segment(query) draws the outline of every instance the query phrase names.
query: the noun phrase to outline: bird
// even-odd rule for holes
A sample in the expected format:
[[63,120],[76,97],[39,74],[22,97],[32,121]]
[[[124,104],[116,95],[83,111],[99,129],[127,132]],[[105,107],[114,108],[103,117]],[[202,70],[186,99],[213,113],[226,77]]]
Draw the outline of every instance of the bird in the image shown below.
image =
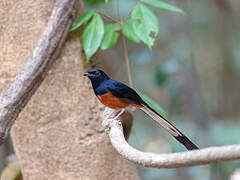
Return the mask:
[[179,130],[171,124],[168,120],[158,113],[152,108],[140,97],[136,91],[123,83],[112,79],[103,71],[99,69],[93,69],[83,74],[83,76],[87,76],[90,80],[95,94],[101,103],[110,108],[115,110],[114,113],[120,111],[117,116],[117,117],[121,115],[127,107],[132,106],[140,109],[157,122],[165,129],[178,141],[182,144],[189,150],[195,150],[200,149]]

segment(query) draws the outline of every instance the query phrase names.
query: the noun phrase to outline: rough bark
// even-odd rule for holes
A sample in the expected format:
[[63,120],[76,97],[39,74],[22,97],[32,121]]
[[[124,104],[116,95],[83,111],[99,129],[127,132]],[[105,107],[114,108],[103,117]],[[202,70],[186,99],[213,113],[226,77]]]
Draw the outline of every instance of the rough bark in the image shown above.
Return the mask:
[[[60,56],[54,64],[40,87],[31,99],[13,126],[11,133],[16,153],[19,159],[23,174],[25,180],[65,179],[63,180],[82,179],[100,180],[103,179],[130,179],[137,180],[138,176],[134,165],[121,157],[112,147],[101,125],[101,115],[103,108],[95,98],[88,79],[80,75],[94,65],[85,64],[80,41],[79,34],[75,32],[69,35]],[[2,90],[21,68],[26,63],[49,19],[53,5],[56,1],[32,0],[4,0],[0,2],[0,48],[0,90]]]

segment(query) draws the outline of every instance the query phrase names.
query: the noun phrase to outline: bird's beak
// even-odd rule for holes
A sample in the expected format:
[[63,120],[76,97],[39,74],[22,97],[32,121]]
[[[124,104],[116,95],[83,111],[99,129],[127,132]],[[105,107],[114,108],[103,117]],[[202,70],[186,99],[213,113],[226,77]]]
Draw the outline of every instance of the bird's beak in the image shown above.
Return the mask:
[[87,72],[82,75],[84,76],[89,76],[89,73]]

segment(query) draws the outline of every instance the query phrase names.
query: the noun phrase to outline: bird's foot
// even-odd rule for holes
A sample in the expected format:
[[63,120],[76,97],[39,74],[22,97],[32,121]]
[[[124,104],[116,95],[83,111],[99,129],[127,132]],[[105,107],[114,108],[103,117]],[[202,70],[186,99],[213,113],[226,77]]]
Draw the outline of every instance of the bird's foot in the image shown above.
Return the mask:
[[[106,133],[109,133],[111,124],[115,121],[119,122],[117,123],[120,124],[121,124],[121,122],[119,118],[121,114],[125,111],[125,109],[121,109],[119,112],[119,110],[115,110],[110,113],[109,114],[109,109],[106,109],[104,113],[104,117],[105,117],[103,121],[102,120],[102,125],[104,128]],[[117,116],[116,114],[117,112]]]
[[125,109],[121,109],[119,113],[114,117],[112,118],[115,120],[119,120],[117,119],[121,116],[120,115],[124,113]]

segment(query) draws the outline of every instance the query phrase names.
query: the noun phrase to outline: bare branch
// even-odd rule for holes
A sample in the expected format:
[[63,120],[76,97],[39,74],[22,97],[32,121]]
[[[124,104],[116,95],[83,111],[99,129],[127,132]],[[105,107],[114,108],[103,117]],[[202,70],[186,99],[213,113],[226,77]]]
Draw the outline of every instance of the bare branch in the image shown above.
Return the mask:
[[75,12],[76,0],[61,0],[56,2],[49,21],[48,24],[31,56],[20,72],[14,79],[6,88],[0,95],[0,145],[5,141],[9,131],[15,120],[24,107],[40,85],[44,78],[48,69],[59,54],[59,53],[68,33],[70,25],[72,24]]
[[239,180],[240,178],[240,169],[236,169],[233,173],[230,178],[230,180]]
[[103,115],[104,119],[102,125],[108,129],[108,134],[111,142],[114,148],[125,158],[133,162],[147,167],[160,168],[173,168],[200,165],[215,163],[222,161],[227,161],[235,159],[240,159],[240,145],[225,146],[219,147],[212,147],[206,148],[199,150],[182,152],[166,154],[159,154],[144,152],[135,149],[127,143],[125,139],[123,134],[122,125],[120,121],[111,119],[106,119],[113,110],[108,108],[106,108]]

